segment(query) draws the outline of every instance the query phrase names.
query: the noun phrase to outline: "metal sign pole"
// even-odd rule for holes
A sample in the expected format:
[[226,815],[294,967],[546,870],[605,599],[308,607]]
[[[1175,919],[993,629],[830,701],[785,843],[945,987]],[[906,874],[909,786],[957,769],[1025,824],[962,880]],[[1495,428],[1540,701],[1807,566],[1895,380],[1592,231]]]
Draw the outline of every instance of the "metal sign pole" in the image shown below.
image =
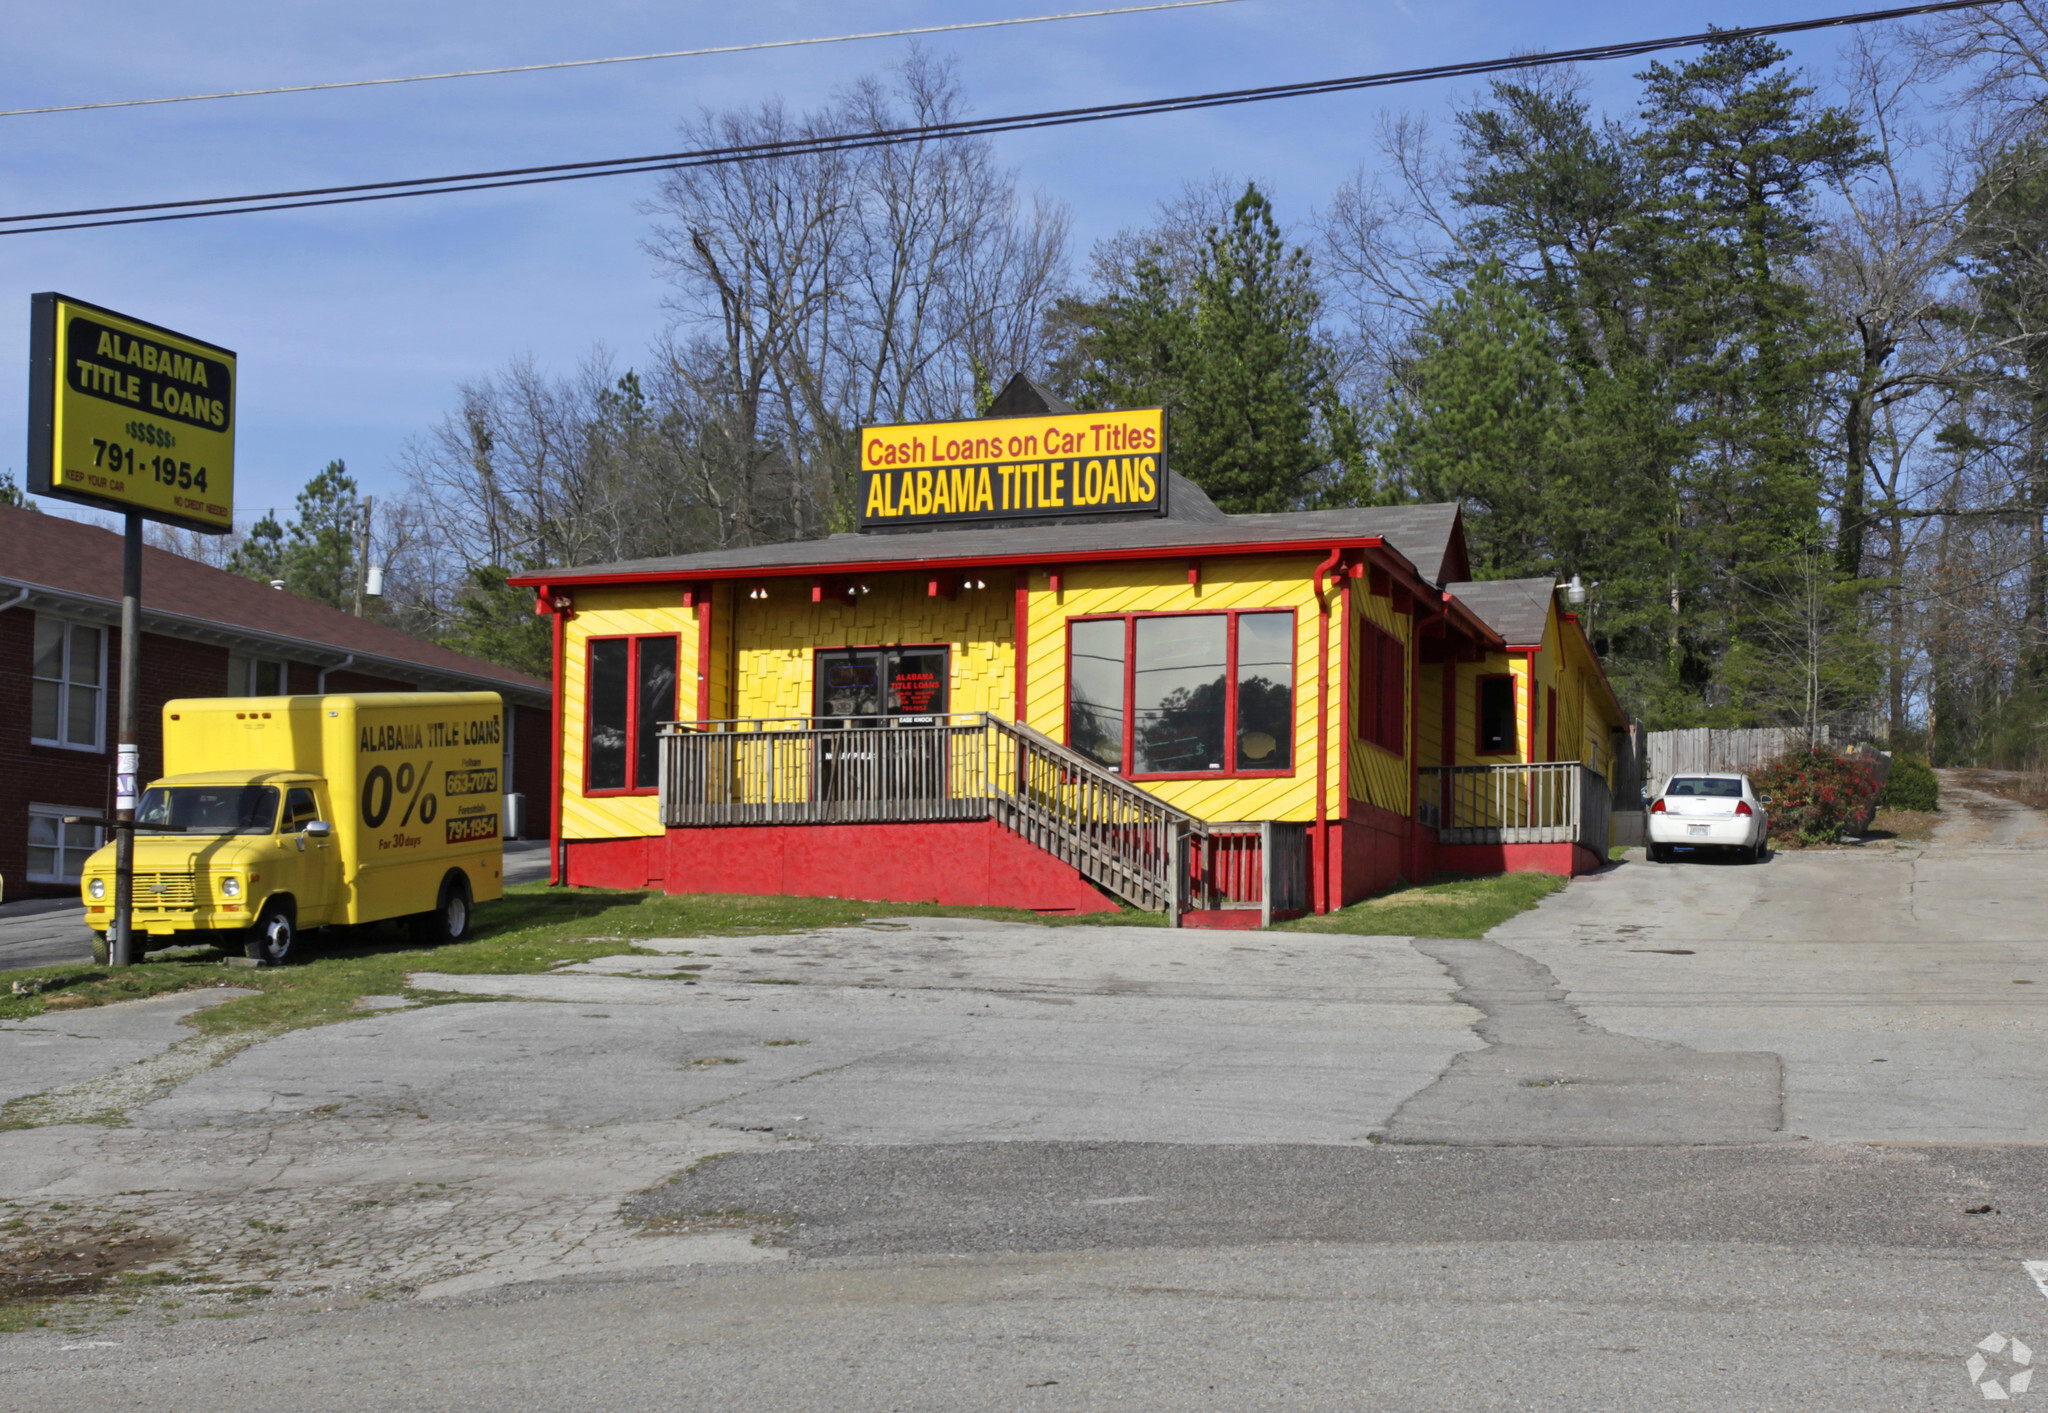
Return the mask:
[[114,827],[116,831],[116,888],[113,936],[110,940],[109,959],[115,967],[131,965],[136,961],[132,928],[135,835],[134,825],[139,769],[139,751],[136,708],[139,655],[138,629],[142,558],[142,515],[131,510],[126,516],[124,544],[119,700]]

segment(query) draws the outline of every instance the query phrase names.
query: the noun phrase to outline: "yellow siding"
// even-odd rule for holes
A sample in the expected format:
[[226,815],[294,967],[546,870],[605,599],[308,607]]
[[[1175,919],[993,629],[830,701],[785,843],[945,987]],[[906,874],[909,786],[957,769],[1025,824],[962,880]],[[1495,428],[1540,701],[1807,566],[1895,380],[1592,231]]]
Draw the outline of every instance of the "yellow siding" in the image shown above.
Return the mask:
[[565,628],[563,675],[563,835],[567,838],[609,838],[660,834],[657,800],[651,795],[587,797],[583,792],[587,687],[588,639],[628,634],[676,634],[679,638],[680,712],[694,716],[698,645],[697,625],[692,610],[681,607],[679,590],[665,586],[578,589],[575,595],[575,611]]
[[[1063,572],[1060,593],[1054,594],[1044,573],[1030,577],[1027,684],[1028,724],[1059,740],[1065,741],[1066,667],[1066,622],[1069,617],[1134,612],[1179,612],[1241,608],[1293,608],[1296,612],[1296,761],[1291,776],[1229,779],[1139,781],[1147,790],[1206,820],[1313,820],[1315,813],[1317,608],[1311,582],[1318,558],[1303,556],[1220,560],[1202,563],[1199,585],[1188,584],[1188,562],[1176,559],[1080,568]],[[1327,810],[1336,817],[1343,786],[1339,700],[1341,631],[1334,601],[1330,633],[1331,682],[1325,728],[1328,754]]]
[[818,649],[864,646],[944,643],[952,647],[949,711],[1014,714],[1013,582],[1011,574],[983,575],[989,588],[962,590],[954,601],[928,595],[928,580],[907,575],[875,575],[864,580],[870,591],[845,603],[812,603],[808,580],[781,580],[771,583],[767,600],[736,598],[737,718],[809,717],[813,710],[813,666]]
[[1434,766],[1442,764],[1443,733],[1442,692],[1443,672],[1454,669],[1452,664],[1421,664],[1419,731],[1420,746],[1417,765]]
[[[1410,775],[1406,749],[1413,726],[1413,648],[1404,655],[1402,754],[1396,755],[1363,740],[1354,739],[1350,745],[1349,784],[1351,797],[1403,815],[1408,812]],[[1369,579],[1351,580],[1351,593],[1358,617],[1379,627],[1406,645],[1411,644],[1413,615],[1395,613],[1391,596],[1372,594]],[[1359,645],[1363,637],[1354,630],[1352,660],[1342,668],[1349,697],[1353,736],[1359,732],[1363,678]]]

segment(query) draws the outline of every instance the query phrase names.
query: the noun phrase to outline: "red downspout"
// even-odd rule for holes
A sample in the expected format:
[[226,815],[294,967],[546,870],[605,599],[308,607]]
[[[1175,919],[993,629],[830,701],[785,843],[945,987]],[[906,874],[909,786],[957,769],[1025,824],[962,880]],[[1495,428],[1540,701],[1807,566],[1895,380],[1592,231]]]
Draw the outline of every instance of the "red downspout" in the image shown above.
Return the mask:
[[1029,614],[1029,569],[1021,569],[1016,572],[1014,625],[1015,645],[1015,722],[1021,725],[1026,723],[1027,707],[1028,630]]
[[1323,585],[1325,576],[1335,571],[1342,562],[1343,551],[1333,547],[1328,558],[1315,569],[1312,584],[1319,608],[1318,622],[1316,792],[1315,808],[1317,876],[1314,889],[1314,911],[1319,914],[1328,912],[1328,888],[1331,875],[1327,807],[1327,727],[1329,608]]
[[563,780],[563,695],[564,633],[566,597],[557,600],[549,586],[543,586],[537,608],[552,615],[552,657],[550,824],[550,887],[561,886],[565,883],[562,856]]
[[714,585],[706,584],[699,587],[694,597],[694,608],[698,630],[697,656],[698,684],[696,710],[699,723],[711,721],[710,683],[709,670],[713,639],[713,608],[715,589]]
[[1407,668],[1410,682],[1408,735],[1409,793],[1406,827],[1409,843],[1409,881],[1417,885],[1427,881],[1421,876],[1423,850],[1419,822],[1420,719],[1422,708],[1422,627],[1442,616],[1442,609],[1425,617],[1421,610],[1421,600],[1416,600],[1411,608],[1410,637]]

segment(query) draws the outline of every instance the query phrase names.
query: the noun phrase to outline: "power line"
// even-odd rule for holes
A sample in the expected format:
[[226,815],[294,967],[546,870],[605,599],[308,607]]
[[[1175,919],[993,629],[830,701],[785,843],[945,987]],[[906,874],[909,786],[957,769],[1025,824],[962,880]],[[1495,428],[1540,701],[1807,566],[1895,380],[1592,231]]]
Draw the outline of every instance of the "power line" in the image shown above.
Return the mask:
[[1117,8],[908,28],[885,31],[729,45],[679,51],[543,63],[407,76],[340,81],[196,94],[0,110],[0,117],[48,114],[426,82],[746,52],[864,40],[912,36],[1179,9],[1240,2],[1236,0],[1164,0],[1154,3]]
[[1634,57],[1725,40],[1793,34],[1987,7],[1985,0],[1935,0],[1929,3],[1772,24],[1365,75],[981,119],[613,159],[606,159],[318,188],[4,216],[0,236],[182,220],[542,184],[785,157],[819,155],[920,141],[978,136],[1303,97],[1589,61]]

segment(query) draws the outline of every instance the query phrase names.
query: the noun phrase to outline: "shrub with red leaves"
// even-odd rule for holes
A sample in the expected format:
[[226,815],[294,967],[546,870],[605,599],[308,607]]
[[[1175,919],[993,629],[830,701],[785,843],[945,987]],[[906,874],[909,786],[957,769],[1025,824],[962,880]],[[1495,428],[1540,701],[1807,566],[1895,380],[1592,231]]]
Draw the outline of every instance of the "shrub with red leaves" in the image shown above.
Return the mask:
[[1873,764],[1857,757],[1840,755],[1822,746],[1789,753],[1753,774],[1755,793],[1772,801],[1767,807],[1772,840],[1806,845],[1838,842],[1844,833],[1859,833],[1868,828],[1884,783]]

